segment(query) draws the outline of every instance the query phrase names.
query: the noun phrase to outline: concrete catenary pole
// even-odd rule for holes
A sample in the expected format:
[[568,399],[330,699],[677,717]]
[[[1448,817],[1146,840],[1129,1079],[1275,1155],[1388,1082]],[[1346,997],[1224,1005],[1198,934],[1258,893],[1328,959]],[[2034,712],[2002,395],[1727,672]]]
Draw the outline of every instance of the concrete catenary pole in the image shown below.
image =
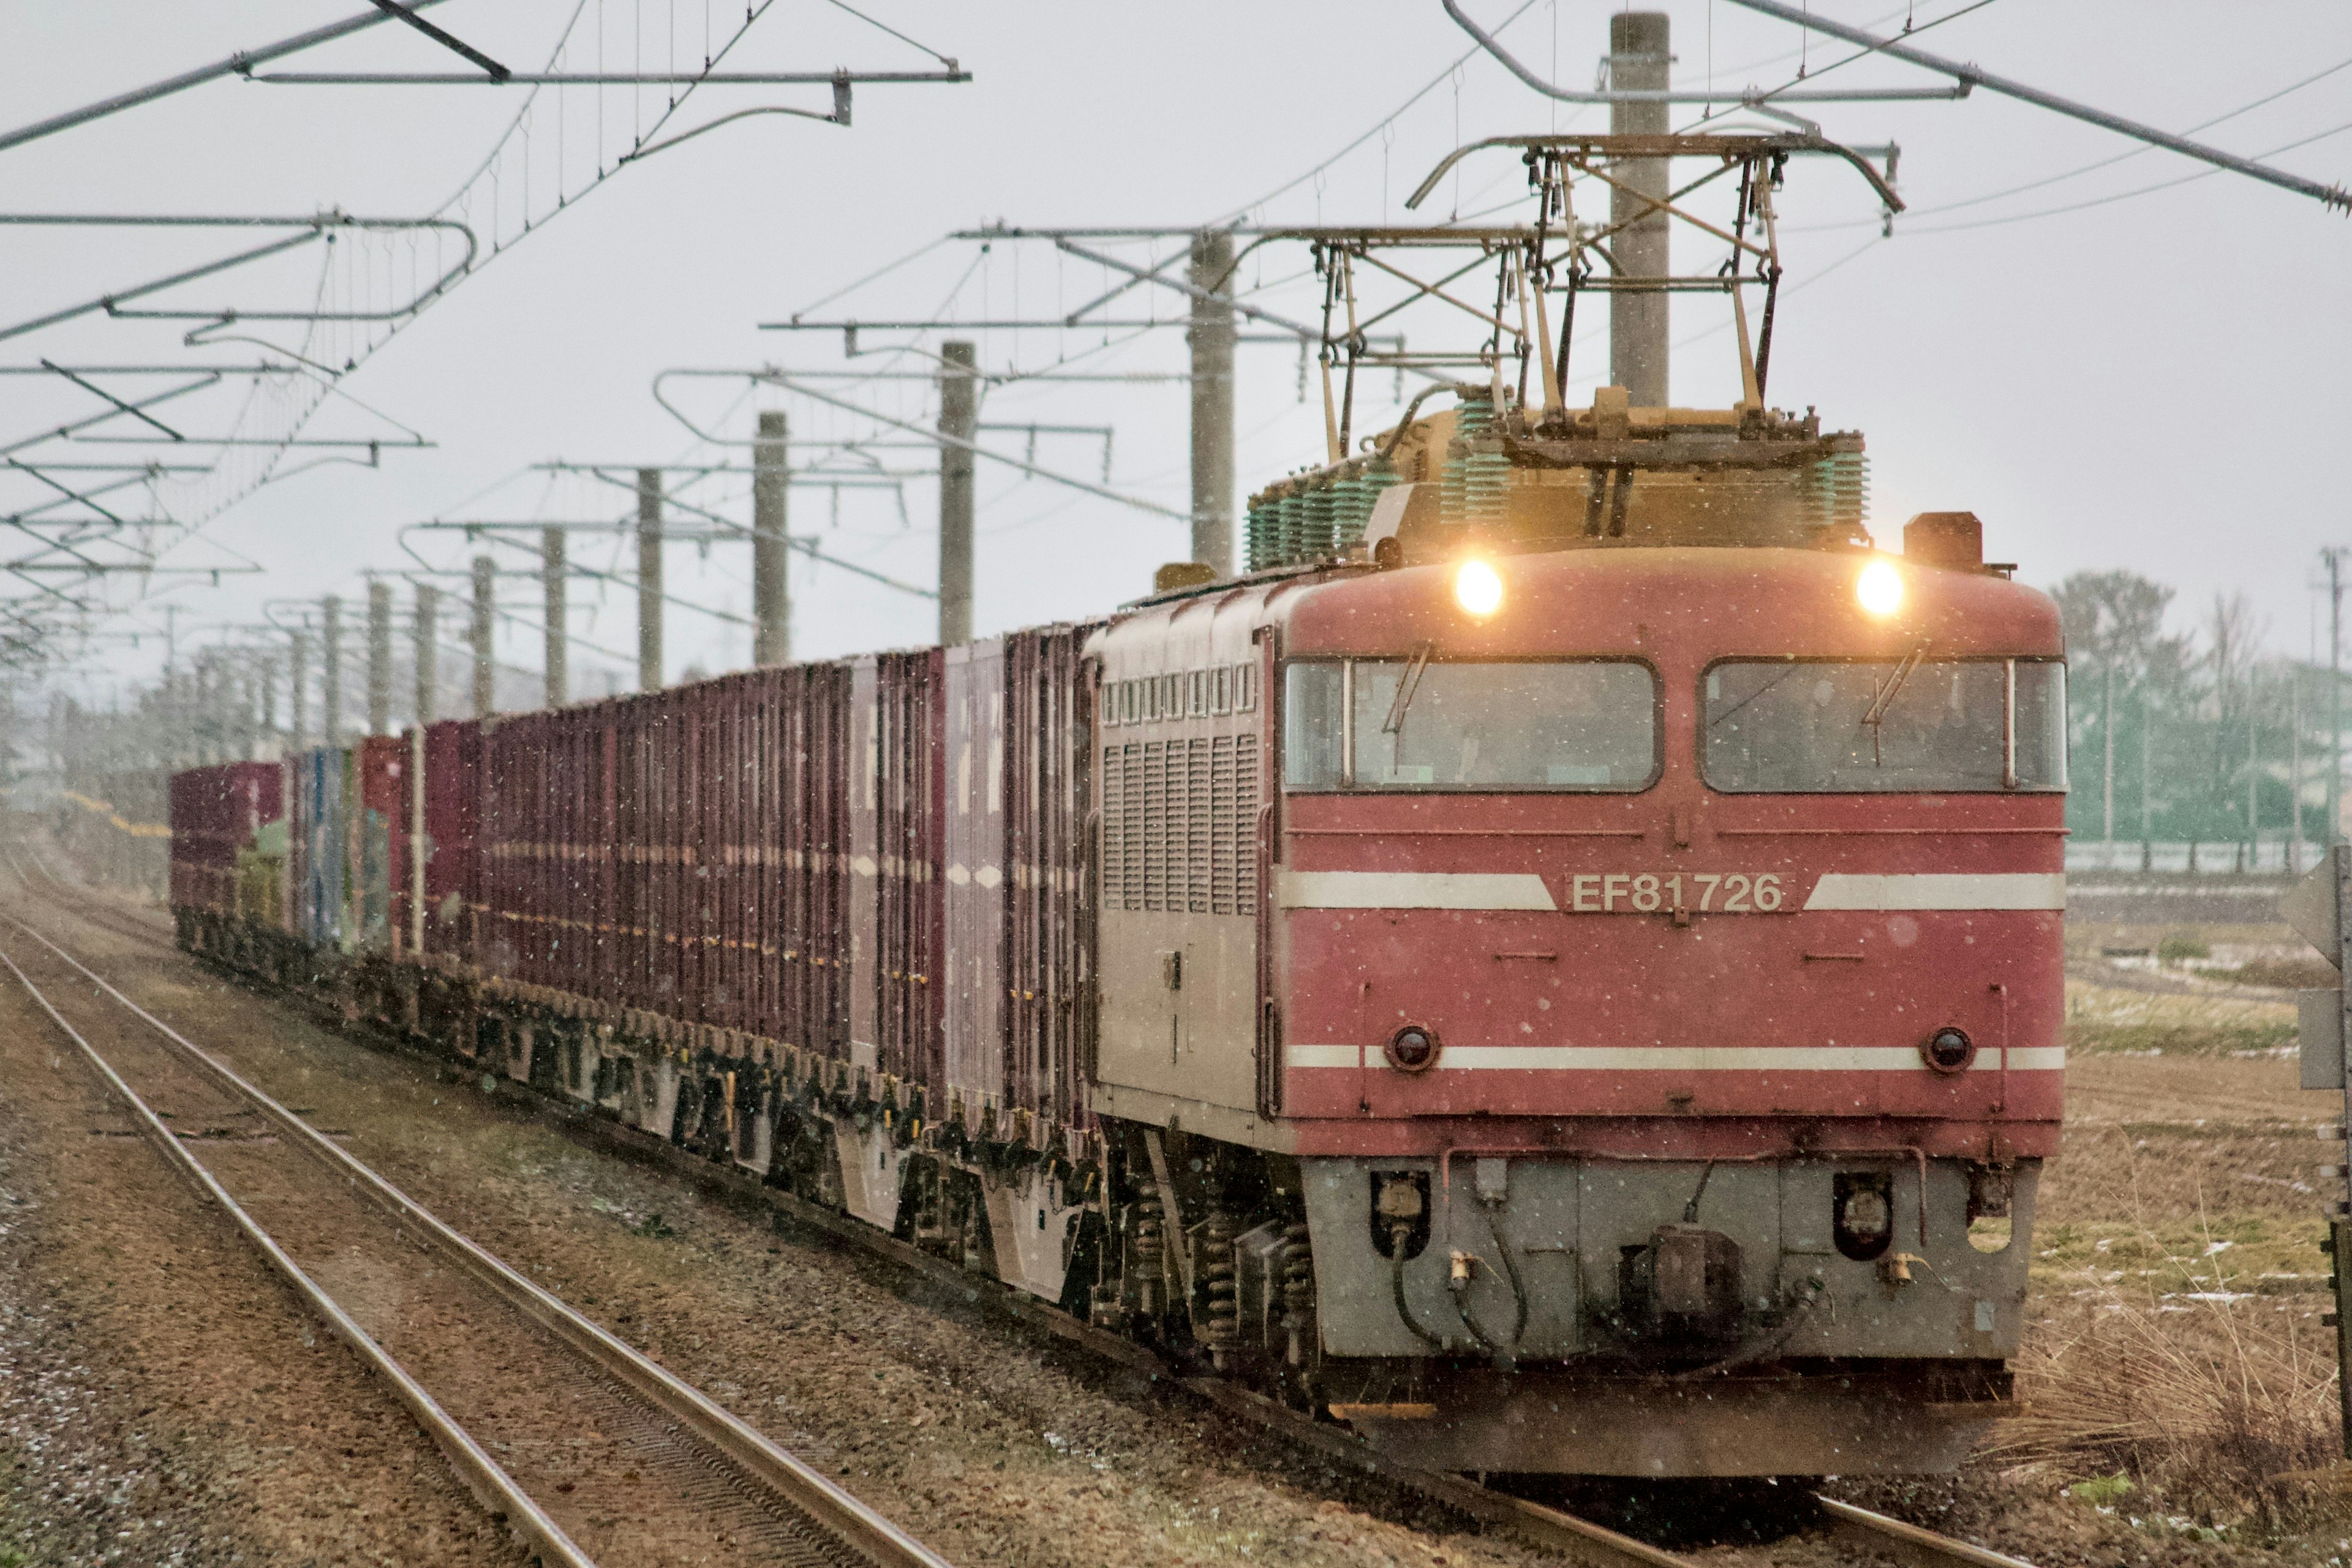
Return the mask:
[[425,948],[429,851],[425,826],[427,728],[433,721],[437,698],[437,589],[421,581],[415,586],[414,637],[415,686],[414,720],[410,731],[409,809],[409,930],[406,935],[410,952],[421,953]]
[[1221,296],[1216,301],[1193,295],[1189,341],[1191,358],[1192,495],[1192,561],[1213,566],[1221,575],[1234,571],[1234,313],[1228,298],[1234,262],[1232,233],[1222,229],[1203,231],[1192,237],[1189,277],[1193,287]]
[[415,724],[421,729],[434,721],[437,702],[437,648],[438,590],[433,585],[420,582],[415,585],[413,657],[415,685],[413,710]]
[[[1628,389],[1631,405],[1639,407],[1668,406],[1669,295],[1663,291],[1621,291],[1611,294],[1611,359],[1612,382]],[[1619,231],[1611,247],[1620,277],[1664,278],[1670,275],[1670,219],[1662,210],[1643,214],[1643,195],[1663,201],[1671,188],[1668,159],[1637,159],[1618,163],[1616,176],[1625,188],[1612,189],[1611,219]],[[1610,82],[1620,90],[1665,90],[1671,86],[1670,19],[1664,13],[1625,12],[1610,18]],[[1664,135],[1670,132],[1669,107],[1662,101],[1618,102],[1611,106],[1612,134]]]
[[976,351],[970,342],[949,342],[942,344],[940,431],[949,440],[942,443],[940,452],[940,506],[939,641],[945,647],[970,641],[973,574],[974,457],[969,444],[974,440],[977,420]]
[[752,453],[754,665],[772,666],[791,662],[791,613],[788,565],[788,453],[786,413],[779,409],[761,412]]
[[648,692],[659,690],[664,683],[663,611],[664,607],[662,475],[659,469],[642,468],[637,471],[638,520],[637,524],[638,568],[637,574],[638,689]]
[[211,765],[218,761],[213,751],[215,728],[212,708],[213,663],[210,649],[199,650],[193,661],[193,675],[194,753],[197,765]]
[[552,710],[567,703],[567,646],[565,633],[567,621],[565,540],[562,529],[552,527],[542,529],[542,559],[544,638],[544,706]]
[[390,583],[378,579],[369,583],[367,692],[367,721],[369,735],[383,735],[390,730],[393,651],[392,591]]
[[339,595],[324,595],[321,605],[322,622],[322,744],[329,747],[341,746],[341,602]]
[[282,739],[278,724],[278,661],[276,654],[264,648],[257,656],[260,710],[258,743],[259,755],[266,760],[279,748]]
[[310,642],[309,632],[296,629],[289,634],[289,668],[288,717],[288,747],[295,752],[304,749],[309,745],[307,699]]
[[473,710],[476,719],[488,719],[495,713],[495,560],[488,555],[478,555],[472,562],[471,633]]

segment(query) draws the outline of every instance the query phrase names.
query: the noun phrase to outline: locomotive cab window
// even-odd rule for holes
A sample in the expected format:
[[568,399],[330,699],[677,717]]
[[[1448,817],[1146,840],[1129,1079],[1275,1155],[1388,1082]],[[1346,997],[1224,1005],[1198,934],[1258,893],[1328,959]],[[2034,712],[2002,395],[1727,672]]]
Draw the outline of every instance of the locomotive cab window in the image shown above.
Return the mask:
[[1293,662],[1286,668],[1284,693],[1286,781],[1294,791],[1634,792],[1646,788],[1658,772],[1658,680],[1648,666],[1632,661],[1454,662],[1421,654],[1403,658]]
[[1900,793],[2062,792],[2066,786],[2064,666],[2057,661],[2034,659],[1931,660],[1916,655],[1894,662],[1737,661],[1716,664],[1704,678],[1704,757],[1706,782],[1717,790],[1736,793]]

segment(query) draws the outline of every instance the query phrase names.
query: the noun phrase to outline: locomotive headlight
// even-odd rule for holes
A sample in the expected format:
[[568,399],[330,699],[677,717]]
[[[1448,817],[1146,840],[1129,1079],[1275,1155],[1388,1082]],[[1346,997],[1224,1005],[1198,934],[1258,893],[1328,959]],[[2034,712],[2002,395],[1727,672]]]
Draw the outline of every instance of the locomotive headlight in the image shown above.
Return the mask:
[[1903,577],[1891,563],[1884,560],[1874,560],[1864,566],[1857,578],[1856,592],[1861,607],[1871,616],[1883,618],[1893,615],[1901,606],[1906,592]]
[[1498,610],[1503,595],[1503,588],[1499,576],[1491,564],[1482,560],[1472,559],[1463,563],[1457,569],[1454,584],[1455,597],[1461,608],[1473,616],[1484,618]]

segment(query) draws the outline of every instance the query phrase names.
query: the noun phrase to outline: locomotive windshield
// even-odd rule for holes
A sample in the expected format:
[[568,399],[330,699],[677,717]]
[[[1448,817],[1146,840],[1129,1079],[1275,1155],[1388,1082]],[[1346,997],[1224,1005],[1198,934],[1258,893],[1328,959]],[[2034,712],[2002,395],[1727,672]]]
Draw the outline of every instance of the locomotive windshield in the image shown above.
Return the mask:
[[1929,661],[1916,655],[1897,662],[1759,661],[1718,663],[1705,678],[1704,752],[1706,782],[1718,791],[1759,793],[1943,793],[2064,790],[2065,786],[2064,668],[2061,663],[2034,660]]
[[1630,661],[1451,662],[1420,655],[1410,658],[1292,663],[1287,668],[1285,714],[1286,781],[1293,790],[1639,792],[1654,779],[1657,764],[1657,682],[1649,667]]

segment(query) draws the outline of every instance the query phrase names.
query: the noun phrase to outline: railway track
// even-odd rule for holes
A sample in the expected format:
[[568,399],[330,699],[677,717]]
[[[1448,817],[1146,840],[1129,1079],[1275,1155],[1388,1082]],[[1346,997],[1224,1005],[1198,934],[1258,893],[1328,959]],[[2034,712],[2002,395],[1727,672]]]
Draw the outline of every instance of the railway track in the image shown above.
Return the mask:
[[0,964],[87,1059],[145,1136],[243,1233],[316,1316],[344,1341],[404,1404],[484,1505],[547,1564],[580,1568],[644,1562],[804,1565],[814,1568],[948,1568],[942,1559],[709,1399],[456,1232],[295,1114],[152,1015],[29,923],[0,912]]
[[[1170,1385],[1230,1415],[1279,1435],[1297,1447],[1384,1480],[1491,1529],[1499,1529],[1585,1568],[1696,1568],[1692,1560],[1561,1511],[1458,1476],[1397,1463],[1346,1431],[1220,1379],[1188,1374],[1145,1348],[1013,1292],[982,1292],[976,1300],[996,1314],[1044,1331],[1108,1362]],[[845,1217],[761,1184],[751,1173],[689,1157],[666,1142],[614,1121],[586,1118],[521,1083],[465,1077],[452,1081],[499,1102],[520,1106],[573,1137],[605,1150],[658,1163],[706,1190],[773,1208],[806,1230],[825,1234],[970,1296],[974,1279],[952,1264]],[[1816,1496],[1822,1534],[1871,1562],[1895,1562],[1911,1568],[2032,1568],[2027,1562],[1824,1496]],[[291,996],[319,1024],[396,1051],[424,1055],[414,1043],[363,1025],[353,1026],[322,1006]],[[33,932],[127,1007],[136,1007],[83,966]],[[122,931],[143,941],[157,941],[154,933]],[[59,912],[84,914],[77,903]],[[33,890],[19,866],[18,881]]]

